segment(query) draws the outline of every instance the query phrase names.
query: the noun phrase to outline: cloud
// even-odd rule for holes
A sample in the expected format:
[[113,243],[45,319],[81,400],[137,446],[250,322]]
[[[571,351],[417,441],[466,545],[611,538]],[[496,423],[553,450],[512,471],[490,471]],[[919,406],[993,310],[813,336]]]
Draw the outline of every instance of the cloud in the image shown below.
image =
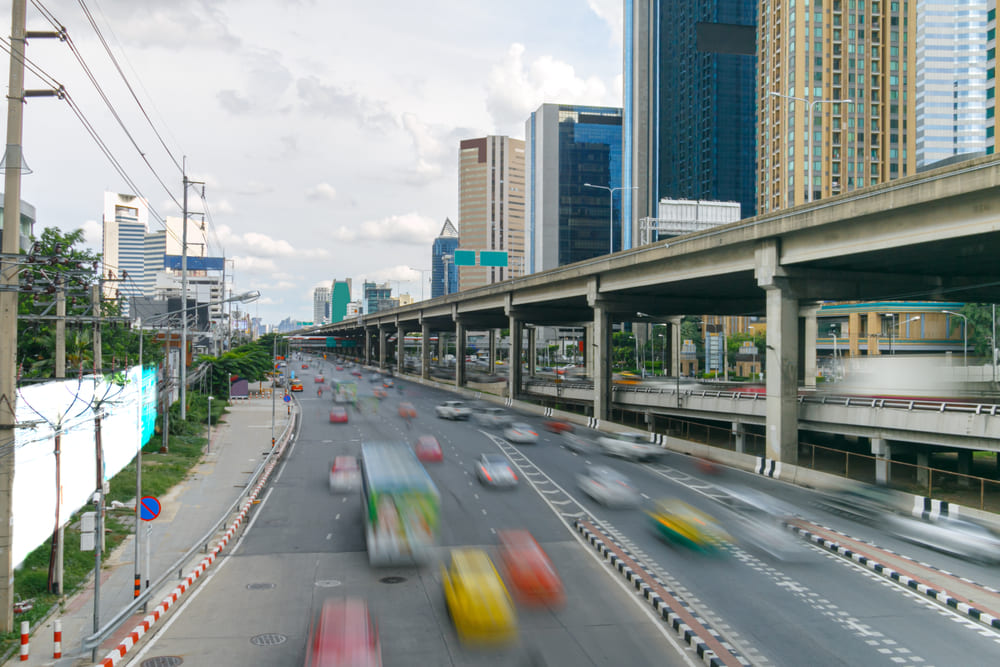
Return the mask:
[[536,58],[532,63],[525,63],[525,46],[516,42],[510,46],[503,62],[493,67],[488,78],[487,91],[487,110],[493,118],[498,133],[507,133],[521,137],[525,120],[544,102],[553,102],[569,104],[616,105],[604,82],[594,76],[583,78],[577,75],[573,66],[547,55]]
[[230,29],[231,21],[220,10],[211,8],[210,3],[195,1],[175,1],[167,3],[159,3],[151,7],[140,3],[106,3],[101,12],[114,26],[115,37],[128,45],[141,49],[160,47],[174,52],[194,48],[200,49],[209,48],[223,52],[231,52],[242,46],[242,42]]
[[234,256],[236,269],[240,271],[241,275],[245,273],[256,276],[267,275],[277,271],[277,265],[273,259],[262,258],[249,256]]
[[233,114],[238,115],[249,112],[253,107],[250,101],[238,92],[230,89],[218,92],[216,97],[223,109]]
[[84,244],[89,247],[96,248],[99,252],[103,252],[103,223],[93,220],[86,220],[81,227],[84,233]]
[[333,186],[325,182],[321,182],[308,189],[305,194],[306,198],[312,200],[319,200],[334,201],[337,195],[336,190]]
[[236,233],[228,225],[218,225],[217,232],[219,242],[231,252],[243,253],[256,258],[284,257],[319,258],[328,257],[328,251],[322,248],[296,249],[289,242],[256,232]]
[[275,189],[275,187],[269,184],[256,182],[248,182],[241,188],[235,191],[237,194],[247,196],[255,196],[273,193]]
[[413,165],[404,176],[405,181],[413,185],[425,185],[443,176],[448,171],[447,167],[457,162],[457,147],[461,139],[476,134],[475,130],[426,124],[414,113],[405,113],[400,117],[403,128],[410,137],[415,151],[415,160]]
[[367,241],[388,242],[403,244],[425,245],[431,243],[440,229],[440,223],[436,221],[416,213],[410,213],[402,215],[393,215],[379,220],[362,222],[357,228],[349,228],[345,226],[341,226],[333,232],[334,239],[340,242]]
[[622,44],[624,27],[623,29],[624,16],[622,0],[588,0],[588,5],[591,10],[608,25],[613,43],[620,46]]
[[386,129],[397,124],[382,102],[374,101],[334,85],[324,84],[316,75],[298,79],[296,83],[297,93],[305,111],[317,114],[327,118],[338,118],[352,121],[361,126],[371,127],[373,129]]

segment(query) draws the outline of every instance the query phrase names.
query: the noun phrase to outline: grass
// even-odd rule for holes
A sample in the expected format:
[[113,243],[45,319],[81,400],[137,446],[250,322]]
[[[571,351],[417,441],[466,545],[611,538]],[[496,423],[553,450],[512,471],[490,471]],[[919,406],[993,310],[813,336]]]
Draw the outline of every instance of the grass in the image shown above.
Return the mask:
[[[57,605],[83,588],[95,567],[95,552],[80,550],[79,516],[92,508],[83,508],[71,517],[64,530],[64,585],[65,597],[48,592],[48,573],[51,549],[51,538],[30,553],[14,576],[15,600],[34,598],[34,608],[16,616],[14,632],[0,634],[0,663],[16,650],[20,641],[20,621],[28,621],[33,628]],[[161,453],[161,423],[157,424],[157,433],[142,449],[142,495],[162,496],[187,477],[191,469],[200,461],[207,439],[203,434],[207,417],[207,397],[192,392],[189,396],[189,408],[185,422],[180,420],[179,405],[172,406],[170,412],[170,429],[167,452]],[[107,509],[105,521],[105,556],[113,552],[134,530],[134,513]],[[135,476],[136,464],[134,460],[109,481],[108,508],[113,500],[128,502],[135,498]],[[216,423],[227,410],[224,399],[212,402],[212,424]]]

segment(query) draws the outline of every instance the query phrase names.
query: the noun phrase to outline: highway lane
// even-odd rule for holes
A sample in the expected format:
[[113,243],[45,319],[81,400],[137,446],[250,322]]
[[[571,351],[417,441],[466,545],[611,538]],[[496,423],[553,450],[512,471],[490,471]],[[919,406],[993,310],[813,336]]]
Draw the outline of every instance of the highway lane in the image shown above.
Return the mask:
[[[490,440],[466,424],[437,421],[426,408],[409,428],[394,410],[401,399],[422,403],[439,399],[412,385],[383,399],[376,414],[367,400],[364,414],[350,413],[348,424],[330,424],[327,417],[331,401],[327,392],[319,399],[308,372],[306,391],[299,395],[304,428],[257,511],[235,555],[224,559],[142,658],[177,654],[198,664],[233,665],[289,665],[303,662],[310,618],[327,596],[365,596],[379,622],[385,665],[695,665],[691,652],[681,653],[643,603],[559,522],[529,486],[503,492],[479,487],[471,472],[476,453],[495,450]],[[567,586],[567,605],[562,610],[520,611],[520,644],[508,650],[470,650],[458,641],[445,608],[438,567],[371,569],[364,551],[359,494],[331,495],[327,485],[327,464],[337,453],[358,454],[362,440],[413,438],[422,431],[435,434],[445,448],[445,463],[426,466],[442,492],[442,561],[450,546],[467,545],[493,549],[497,539],[493,531],[509,527],[528,527],[553,558]],[[364,394],[371,393],[366,381],[358,385]]]

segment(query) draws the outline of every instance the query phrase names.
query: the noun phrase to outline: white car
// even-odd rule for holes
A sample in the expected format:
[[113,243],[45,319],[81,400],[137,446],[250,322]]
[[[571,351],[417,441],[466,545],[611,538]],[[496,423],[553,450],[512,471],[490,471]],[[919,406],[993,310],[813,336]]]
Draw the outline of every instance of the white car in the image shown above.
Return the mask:
[[486,427],[498,428],[511,423],[511,417],[501,408],[493,407],[479,409],[475,414],[475,419],[477,423]]
[[468,420],[471,415],[471,410],[463,401],[446,401],[435,408],[436,415],[440,418],[455,420]]
[[597,438],[597,444],[605,454],[629,459],[637,461],[646,461],[653,460],[665,454],[666,450],[649,442],[646,435],[634,433],[620,433],[612,435],[605,435]]
[[608,507],[633,507],[639,504],[639,495],[627,477],[613,469],[606,466],[595,465],[587,468],[584,473],[577,476],[577,482],[580,489],[597,502]]
[[538,440],[538,435],[536,430],[528,424],[522,423],[514,423],[503,430],[503,434],[504,438],[511,442],[519,444],[535,444]]
[[886,520],[889,531],[902,539],[962,558],[988,564],[1000,564],[1000,538],[985,527],[972,522],[943,516],[933,520],[924,520],[898,515],[891,515]]

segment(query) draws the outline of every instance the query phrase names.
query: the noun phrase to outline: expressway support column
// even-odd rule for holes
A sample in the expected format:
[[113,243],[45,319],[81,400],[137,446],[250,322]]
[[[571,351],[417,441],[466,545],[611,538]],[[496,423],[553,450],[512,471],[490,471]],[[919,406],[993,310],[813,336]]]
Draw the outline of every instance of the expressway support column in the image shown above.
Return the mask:
[[957,464],[958,472],[961,475],[958,479],[958,487],[970,487],[971,480],[963,475],[970,475],[972,471],[972,450],[964,449],[957,450],[958,459]]
[[430,378],[430,348],[431,344],[430,337],[431,332],[429,323],[421,320],[421,350],[420,359],[421,357],[420,374],[421,378],[426,380]]
[[817,317],[818,307],[805,308],[802,314],[804,319],[804,338],[801,345],[804,349],[804,385],[808,388],[814,388],[816,385],[817,371],[817,355],[816,348],[818,332],[818,328]]
[[378,344],[379,370],[381,371],[385,369],[386,348],[387,344],[386,339],[386,332],[383,324],[378,324]]
[[405,331],[398,318],[396,321],[396,335],[395,358],[395,374],[397,375],[401,374],[404,368],[405,352]]
[[537,354],[537,350],[536,346],[537,342],[537,328],[533,327],[528,329],[528,373],[529,377],[533,377],[536,372]]
[[611,398],[611,366],[610,362],[611,340],[611,322],[608,302],[601,298],[598,282],[599,278],[595,277],[588,284],[587,297],[588,305],[593,311],[593,319],[592,328],[586,346],[587,352],[592,359],[594,396],[593,403],[593,417],[598,420],[605,420],[609,417]]
[[918,466],[916,470],[916,480],[919,485],[926,485],[929,480],[929,467],[930,455],[928,450],[923,450],[916,453],[916,465]]
[[670,375],[676,378],[680,377],[681,369],[680,359],[681,341],[681,323],[682,317],[679,316],[669,317],[670,355]]
[[509,333],[510,337],[509,352],[508,398],[516,399],[520,393],[522,368],[521,370],[521,364],[523,321],[514,314],[513,311],[509,311]]
[[780,249],[777,239],[770,239],[759,244],[755,254],[757,284],[765,290],[767,326],[766,351],[766,457],[784,463],[797,464],[798,456],[797,418],[798,368],[798,302],[780,261]]
[[455,322],[456,356],[455,386],[459,388],[465,386],[466,370],[466,325],[456,318]]
[[492,375],[496,367],[496,358],[497,346],[496,344],[497,330],[493,329],[488,329],[489,341],[489,353],[490,375]]
[[891,474],[891,446],[887,440],[882,438],[871,438],[871,445],[872,454],[876,457],[875,465],[876,483],[880,485],[886,485],[889,483]]
[[371,330],[367,327],[365,327],[364,332],[364,363],[366,366],[370,365],[371,351]]
[[746,429],[745,424],[738,422],[732,422],[732,431],[734,436],[735,446],[735,451],[738,453],[745,453]]

